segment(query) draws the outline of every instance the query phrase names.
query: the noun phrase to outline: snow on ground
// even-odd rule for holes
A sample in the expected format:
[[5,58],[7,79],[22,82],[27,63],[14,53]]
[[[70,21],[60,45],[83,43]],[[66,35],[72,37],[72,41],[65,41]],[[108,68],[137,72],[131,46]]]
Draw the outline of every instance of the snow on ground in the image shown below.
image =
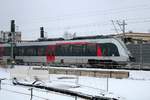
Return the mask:
[[137,80],[135,79],[140,80],[150,80],[150,71],[130,71],[130,79],[132,79]]
[[[130,71],[130,77],[127,79],[119,79],[109,78],[108,80],[109,86],[108,84],[109,96],[112,92],[113,93],[118,96],[122,97],[122,99],[127,100],[150,100],[150,94],[149,96],[150,90],[150,71]],[[76,81],[77,76],[55,75],[50,75],[50,81],[45,81],[44,85],[45,84],[61,88],[70,89],[75,91],[79,91],[86,92],[90,94],[96,94],[96,92],[94,92],[95,89],[101,91],[101,93],[105,92],[107,89],[107,78],[103,78],[83,77],[78,77],[78,86],[79,84],[80,88],[74,88],[74,86],[76,86],[77,79]],[[12,85],[10,78],[9,70],[4,69],[0,68],[0,78],[7,78],[7,80],[2,81],[2,88],[0,91],[0,96],[1,100],[11,100],[9,99],[18,100],[29,100],[30,98],[30,92],[29,88],[25,87],[17,86]],[[34,94],[33,100],[75,100],[75,98],[73,97],[68,96],[64,95],[58,93],[50,92],[43,90],[33,89],[33,96]]]

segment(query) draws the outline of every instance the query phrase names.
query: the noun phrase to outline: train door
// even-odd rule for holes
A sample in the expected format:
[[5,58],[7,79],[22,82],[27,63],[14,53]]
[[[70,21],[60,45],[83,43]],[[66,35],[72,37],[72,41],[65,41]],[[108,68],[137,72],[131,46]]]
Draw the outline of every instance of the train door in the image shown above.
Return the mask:
[[102,50],[101,46],[97,44],[97,56],[100,57],[102,56]]
[[55,46],[53,45],[49,45],[46,49],[46,55],[47,63],[54,62],[55,60]]

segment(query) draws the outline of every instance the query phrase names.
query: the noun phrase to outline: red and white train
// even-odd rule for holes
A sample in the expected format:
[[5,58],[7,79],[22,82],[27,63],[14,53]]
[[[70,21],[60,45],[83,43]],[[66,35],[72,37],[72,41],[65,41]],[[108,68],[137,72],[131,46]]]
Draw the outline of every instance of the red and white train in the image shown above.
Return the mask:
[[[106,37],[96,36],[94,37],[89,37],[83,38],[85,37],[70,39],[72,40],[62,40],[40,41],[24,42],[16,43],[16,45],[14,49],[14,57],[17,63],[34,64],[46,64],[44,65],[51,64],[75,64],[79,65],[92,64],[98,65],[111,64],[115,64],[124,65],[128,63],[132,57],[130,53],[123,42],[120,39],[112,37]],[[10,59],[11,51],[10,44],[1,44],[0,47],[0,55],[2,60],[7,61]]]

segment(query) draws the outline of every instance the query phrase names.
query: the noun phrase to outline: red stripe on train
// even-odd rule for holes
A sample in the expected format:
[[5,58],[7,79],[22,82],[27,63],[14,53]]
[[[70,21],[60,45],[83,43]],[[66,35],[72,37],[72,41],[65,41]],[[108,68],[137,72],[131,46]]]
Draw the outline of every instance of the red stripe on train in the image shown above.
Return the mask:
[[48,64],[50,62],[54,62],[55,60],[55,45],[49,45],[46,50],[46,57]]
[[102,50],[98,45],[97,50],[97,56],[102,56]]

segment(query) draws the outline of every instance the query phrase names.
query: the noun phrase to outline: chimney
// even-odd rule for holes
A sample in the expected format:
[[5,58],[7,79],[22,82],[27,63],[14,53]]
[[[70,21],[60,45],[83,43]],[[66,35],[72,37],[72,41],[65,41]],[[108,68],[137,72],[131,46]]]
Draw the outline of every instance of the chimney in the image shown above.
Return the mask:
[[11,32],[15,32],[15,20],[11,20]]
[[44,38],[44,27],[40,27],[40,38]]

